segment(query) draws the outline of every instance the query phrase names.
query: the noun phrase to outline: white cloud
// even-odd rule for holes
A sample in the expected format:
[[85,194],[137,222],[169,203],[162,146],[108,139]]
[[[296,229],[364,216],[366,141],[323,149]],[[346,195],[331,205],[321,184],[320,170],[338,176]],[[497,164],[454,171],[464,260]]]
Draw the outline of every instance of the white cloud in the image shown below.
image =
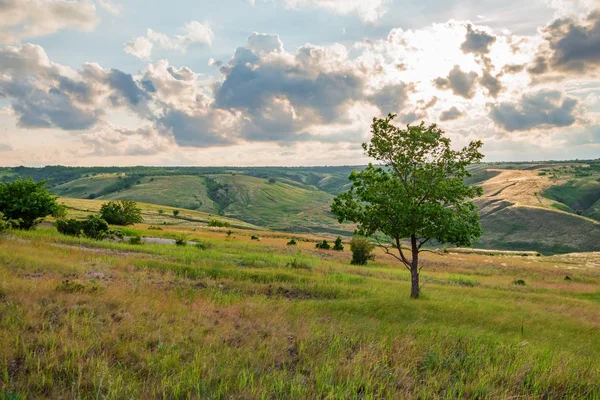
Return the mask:
[[284,5],[288,8],[294,9],[307,8],[320,8],[336,14],[344,15],[353,14],[358,16],[363,22],[373,23],[377,21],[387,13],[387,8],[388,0],[284,0]]
[[146,35],[138,37],[124,44],[124,51],[141,59],[150,59],[153,50],[157,48],[162,48],[168,50],[178,51],[185,53],[188,47],[193,44],[198,44],[211,46],[214,39],[214,32],[208,24],[203,24],[197,21],[192,21],[185,24],[183,28],[183,35],[177,35],[171,36],[148,28]]
[[74,29],[82,31],[91,31],[96,25],[98,21],[94,4],[89,0],[74,1],[58,0],[51,1],[37,0],[3,0],[0,4],[0,44],[6,44],[17,43],[23,39],[38,37],[51,34],[64,29]]
[[153,42],[146,37],[140,36],[126,43],[124,47],[125,52],[143,60],[149,60],[151,56],[153,47]]
[[99,5],[105,10],[109,13],[115,16],[121,16],[123,10],[123,6],[114,2],[111,0],[96,0],[98,4]]

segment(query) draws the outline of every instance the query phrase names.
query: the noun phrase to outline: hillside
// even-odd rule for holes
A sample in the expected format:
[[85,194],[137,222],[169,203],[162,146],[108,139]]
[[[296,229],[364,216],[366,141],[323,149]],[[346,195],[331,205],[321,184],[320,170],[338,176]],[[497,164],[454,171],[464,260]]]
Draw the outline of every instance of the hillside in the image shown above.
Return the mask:
[[[51,189],[59,196],[77,198],[93,198],[102,200],[125,199],[197,211],[234,218],[253,225],[281,231],[296,232],[323,232],[349,234],[354,228],[350,225],[339,225],[328,209],[334,195],[348,188],[348,176],[353,169],[362,167],[346,166],[342,167],[303,167],[295,168],[273,167],[240,168],[232,167],[178,167],[84,168],[50,167],[38,169],[21,167],[0,169],[0,177],[5,180],[14,179],[18,176],[29,176],[35,179],[50,179]],[[473,176],[466,182],[482,186],[485,194],[477,201],[485,234],[476,247],[540,251],[551,253],[600,250],[600,161],[588,161],[519,163],[482,163],[470,167]]]

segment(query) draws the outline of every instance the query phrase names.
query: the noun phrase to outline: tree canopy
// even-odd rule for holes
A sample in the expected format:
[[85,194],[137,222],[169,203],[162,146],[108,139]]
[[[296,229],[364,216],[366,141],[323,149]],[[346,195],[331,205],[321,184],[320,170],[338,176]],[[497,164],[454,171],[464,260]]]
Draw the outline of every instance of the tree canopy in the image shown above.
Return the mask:
[[14,225],[20,229],[30,229],[40,222],[43,218],[51,215],[58,216],[64,214],[64,207],[57,203],[57,197],[54,195],[45,187],[47,181],[36,182],[29,178],[23,180],[20,178],[12,182],[0,183],[0,210],[5,220],[12,220]]
[[[480,187],[466,185],[464,181],[470,174],[467,169],[470,164],[481,161],[484,155],[479,151],[482,141],[473,141],[459,151],[451,149],[451,141],[436,124],[407,125],[406,130],[392,125],[395,115],[391,114],[387,118],[373,120],[371,141],[362,145],[367,155],[377,161],[378,165],[369,164],[362,172],[353,171],[349,178],[352,183],[350,190],[339,195],[334,200],[331,209],[341,223],[347,221],[358,223],[357,233],[377,238],[381,247],[404,264],[411,273],[413,281],[411,297],[419,297],[418,272],[418,254],[428,242],[452,243],[458,246],[470,246],[482,233],[477,210],[472,200],[483,192]],[[402,247],[402,242],[405,238],[411,241],[410,255]]]

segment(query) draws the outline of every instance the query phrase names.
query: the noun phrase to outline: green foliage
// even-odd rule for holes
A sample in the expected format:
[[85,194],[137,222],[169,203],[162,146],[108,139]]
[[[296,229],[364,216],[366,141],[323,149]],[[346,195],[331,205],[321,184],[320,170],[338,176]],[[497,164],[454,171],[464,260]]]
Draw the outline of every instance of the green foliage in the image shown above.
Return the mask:
[[180,246],[186,246],[187,244],[187,235],[183,234],[182,234],[175,236],[175,245]]
[[60,219],[56,221],[56,226],[59,233],[71,236],[78,236],[82,235],[89,238],[97,240],[101,240],[105,238],[109,235],[109,227],[107,222],[97,215],[89,215],[86,220],[66,219]]
[[333,250],[339,251],[343,251],[344,249],[344,247],[342,243],[342,237],[340,236],[338,236],[335,241],[333,248]]
[[83,227],[83,221],[75,219],[60,219],[56,221],[55,225],[59,233],[65,235],[74,236],[78,236],[81,234]]
[[231,230],[229,230],[226,232],[227,238],[230,238],[233,233],[233,231]]
[[366,265],[369,260],[373,260],[374,256],[372,253],[375,247],[369,240],[363,237],[359,236],[353,236],[350,242],[350,249],[352,253],[352,258],[351,265]]
[[209,221],[208,226],[211,227],[230,227],[230,224],[227,222],[222,221],[215,219],[213,219]]
[[[469,246],[481,236],[482,231],[476,206],[471,200],[483,193],[481,187],[465,185],[465,179],[471,176],[467,168],[471,163],[480,161],[484,156],[479,151],[483,143],[479,141],[472,142],[460,151],[451,150],[450,140],[436,124],[427,126],[423,123],[402,129],[391,124],[395,116],[391,114],[385,119],[374,119],[371,127],[373,136],[370,143],[363,143],[364,152],[383,166],[368,165],[362,172],[353,171],[349,178],[352,183],[350,190],[337,196],[330,208],[340,223],[348,221],[358,223],[357,233],[366,236],[382,233],[388,240],[387,249],[395,249],[400,253],[395,257],[411,270],[413,286],[411,296],[416,298],[419,294],[418,275],[418,254],[424,244],[432,240],[442,243],[452,243],[458,246]],[[411,239],[412,260],[403,252],[400,244],[403,239]]]
[[268,183],[273,184],[277,182],[276,178],[272,177],[271,176],[268,180]]
[[100,240],[104,239],[108,233],[109,229],[109,226],[107,222],[99,216],[95,215],[90,215],[84,222],[82,226],[82,230],[84,235],[89,238]]
[[252,235],[251,237],[251,241],[252,240],[260,241],[260,236],[258,235]]
[[131,236],[129,239],[129,244],[136,245],[141,245],[143,244],[142,239],[140,236]]
[[526,284],[527,283],[523,280],[521,279],[517,279],[512,282],[514,285],[521,286],[525,286]]
[[293,258],[291,261],[286,264],[286,268],[311,270],[313,268],[312,267],[309,263],[302,259],[298,258]]
[[35,182],[29,178],[23,180],[19,178],[18,180],[6,183],[0,183],[0,212],[2,212],[5,220],[13,220],[17,228],[26,230],[30,229],[40,222],[44,218],[51,215],[58,216],[64,215],[65,209],[57,203],[56,198],[45,186],[47,181]]
[[297,243],[295,239],[293,237],[291,240],[290,238],[290,242],[289,240],[286,245],[290,246],[294,246],[298,244]]
[[180,211],[176,209],[172,211],[174,217],[177,217],[180,213]]
[[124,226],[142,222],[141,209],[138,207],[136,202],[128,200],[122,200],[118,201],[111,201],[102,205],[100,212],[101,217],[110,224]]
[[0,234],[10,229],[17,228],[18,226],[18,221],[16,221],[9,219],[5,219],[4,215],[0,211]]
[[331,245],[326,241],[328,240],[322,240],[322,241],[317,243],[315,247],[319,249],[328,250],[332,249],[331,248]]
[[158,212],[159,215],[163,215],[164,211],[165,210],[159,209]]

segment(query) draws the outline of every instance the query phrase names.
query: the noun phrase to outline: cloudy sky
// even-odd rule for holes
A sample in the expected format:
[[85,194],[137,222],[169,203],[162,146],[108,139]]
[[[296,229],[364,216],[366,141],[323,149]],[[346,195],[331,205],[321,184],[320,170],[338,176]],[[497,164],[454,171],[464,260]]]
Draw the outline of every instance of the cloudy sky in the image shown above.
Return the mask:
[[366,163],[360,144],[368,139],[371,118],[395,112],[398,125],[437,122],[459,147],[474,139],[483,139],[486,161],[600,158],[600,0],[591,0],[273,0],[128,0],[0,0],[0,165],[330,165]]

